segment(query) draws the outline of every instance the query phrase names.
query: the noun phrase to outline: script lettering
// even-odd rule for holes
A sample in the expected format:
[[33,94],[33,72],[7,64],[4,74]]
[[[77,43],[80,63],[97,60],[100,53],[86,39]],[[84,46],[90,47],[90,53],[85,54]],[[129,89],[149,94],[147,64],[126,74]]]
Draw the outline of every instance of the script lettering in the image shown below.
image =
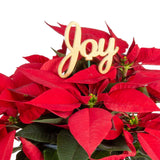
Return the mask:
[[[95,57],[99,56],[104,57],[100,63],[99,64],[98,69],[100,73],[104,74],[108,72],[112,64],[113,58],[114,55],[118,52],[119,48],[117,47],[115,47],[115,39],[110,37],[107,49],[104,52],[105,39],[103,38],[100,39],[98,45],[97,42],[93,39],[88,39],[84,41],[81,44],[81,29],[79,25],[75,22],[71,22],[67,27],[65,31],[65,41],[66,45],[70,52],[63,58],[59,65],[58,69],[58,73],[61,78],[67,78],[72,72],[75,66],[78,59],[79,53],[84,57],[86,61],[90,61],[94,59],[92,58]],[[73,25],[75,25],[75,33],[74,38],[73,45],[72,47],[69,40],[69,36],[70,30]],[[63,68],[65,64],[69,59],[69,65],[67,71],[63,73]],[[88,43],[90,43],[92,47],[90,53],[86,53],[86,48]]]

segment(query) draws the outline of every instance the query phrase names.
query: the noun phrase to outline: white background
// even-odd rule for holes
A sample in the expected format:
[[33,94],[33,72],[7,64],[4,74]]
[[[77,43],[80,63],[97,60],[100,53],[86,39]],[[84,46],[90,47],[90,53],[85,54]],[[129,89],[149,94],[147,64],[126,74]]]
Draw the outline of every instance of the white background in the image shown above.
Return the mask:
[[[52,25],[57,25],[57,22],[67,25],[70,21],[76,21],[81,25],[79,26],[96,28],[102,30],[107,31],[105,20],[117,36],[125,40],[126,40],[130,45],[134,36],[137,44],[141,47],[153,47],[160,48],[160,9],[159,0],[98,0],[82,0],[78,1],[74,0],[14,0],[0,0],[0,72],[9,76],[14,72],[17,67],[26,61],[22,59],[23,56],[27,56],[33,54],[42,54],[50,58],[52,57],[54,53],[50,48],[59,49],[62,43],[63,37],[58,34],[46,25],[44,22],[45,21]],[[16,159],[13,155],[12,160]]]

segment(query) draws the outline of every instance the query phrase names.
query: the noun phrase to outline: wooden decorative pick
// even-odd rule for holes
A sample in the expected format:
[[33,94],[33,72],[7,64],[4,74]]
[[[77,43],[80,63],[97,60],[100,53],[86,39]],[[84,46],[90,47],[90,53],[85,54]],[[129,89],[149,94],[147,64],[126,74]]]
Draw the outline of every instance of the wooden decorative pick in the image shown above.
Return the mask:
[[[97,42],[93,39],[88,39],[84,41],[81,44],[81,29],[78,23],[74,22],[72,22],[66,27],[64,38],[65,36],[65,42],[67,47],[70,51],[70,53],[65,56],[60,63],[58,69],[58,73],[61,78],[67,78],[72,72],[77,62],[77,61],[79,54],[80,53],[83,58],[84,56],[86,61],[90,61],[94,59],[92,58],[95,57],[99,56],[104,57],[100,63],[99,64],[98,69],[100,73],[104,74],[108,72],[112,64],[113,58],[114,55],[118,52],[119,48],[120,47],[115,47],[115,39],[110,37],[107,49],[104,52],[104,49],[105,39],[103,38],[100,39],[98,45]],[[73,44],[73,46],[72,47],[69,41],[69,36],[70,30],[73,25],[75,26],[75,34]],[[89,42],[92,46],[91,52],[88,55],[86,52],[86,47]],[[70,60],[69,65],[67,71],[63,73],[62,71],[65,64],[70,58]],[[107,61],[107,66],[106,64]]]

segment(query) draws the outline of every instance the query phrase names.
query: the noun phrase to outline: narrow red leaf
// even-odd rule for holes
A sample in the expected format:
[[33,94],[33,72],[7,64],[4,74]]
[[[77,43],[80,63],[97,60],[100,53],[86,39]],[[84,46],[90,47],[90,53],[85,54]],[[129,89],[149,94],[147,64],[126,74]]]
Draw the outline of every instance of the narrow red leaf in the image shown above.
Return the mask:
[[79,89],[83,94],[87,96],[88,94],[89,96],[89,91],[86,85],[84,84],[80,84],[78,83],[76,84]]
[[46,71],[53,72],[53,73],[58,75],[58,68],[60,61],[61,63],[62,57],[54,56],[56,57],[52,57],[54,58],[50,60],[43,64],[43,67],[42,65],[41,70]]
[[[149,128],[145,128],[145,132],[146,132],[155,137],[159,139],[160,139],[160,130],[156,129],[157,128],[153,129]],[[159,125],[158,123],[157,125]]]
[[132,50],[135,46],[136,45],[134,37],[132,43],[130,46],[128,50],[127,55],[128,57],[128,55]]
[[75,109],[76,108],[80,107],[81,104],[80,103],[71,93],[66,90],[62,88],[57,88],[55,87],[45,92],[39,96],[32,100],[25,103],[28,104],[35,105],[35,106],[50,110],[51,111],[63,111],[61,112],[67,111],[71,111]]
[[138,113],[139,125],[140,127],[144,127],[145,129],[145,127],[149,128],[153,128],[154,129],[158,127],[160,125],[156,125],[160,123],[160,120],[157,121],[157,118],[160,117],[160,114],[158,113],[140,113],[139,115]]
[[110,27],[106,24],[110,33],[111,37],[115,38],[115,46],[118,46],[119,48],[119,49],[118,53],[121,54],[125,52],[125,51],[128,47],[128,46],[127,42],[117,37],[113,32]]
[[111,121],[112,115],[107,111],[103,109],[97,108],[87,108],[77,112],[70,117],[68,123],[69,128],[72,134],[78,142],[85,150],[88,154],[90,156],[96,148],[101,142],[105,137],[106,135],[110,130],[112,125]]
[[96,65],[92,65],[92,66],[88,68],[83,70],[76,73],[70,78],[67,79],[66,82],[78,83],[87,84],[93,84],[105,79],[107,79],[107,78],[112,80],[115,79],[116,75],[116,69],[112,67],[109,72],[105,74],[101,74],[98,70],[97,66]]
[[30,160],[44,160],[43,156],[39,149],[29,141],[23,138],[21,138],[22,146],[23,151],[25,154],[29,159]]
[[59,84],[62,80],[56,75],[52,73],[46,71],[34,69],[23,68],[19,68],[19,71],[29,79],[35,82],[45,86],[51,88],[57,85],[54,84]]
[[138,45],[135,45],[132,49],[127,55],[127,59],[128,59],[130,63],[135,62],[137,57],[139,53],[139,49]]
[[[109,45],[108,44],[108,41],[111,36],[107,33],[103,31],[95,29],[89,28],[81,27],[82,33],[82,42],[87,39],[91,39],[91,38],[97,41],[98,42],[100,38],[104,38],[106,41],[105,46]],[[60,34],[64,36],[65,31],[66,27],[66,25],[58,24],[61,26],[59,27],[50,25],[47,23],[45,23],[53,29]],[[71,27],[70,34],[70,38],[69,36],[70,40],[72,40],[73,42],[75,31],[75,27]]]
[[6,89],[3,90],[0,95],[0,100],[3,101],[13,102],[14,100],[14,99],[10,91],[6,88]]
[[58,50],[57,51],[64,54],[65,55],[67,51],[67,47],[65,43],[65,39],[62,44],[62,48]]
[[66,129],[68,130],[69,128],[67,124],[61,125],[57,125],[53,124],[51,125],[55,126]]
[[119,117],[115,115],[114,117],[113,115],[113,123],[112,121],[113,125],[112,128],[109,132],[105,138],[107,140],[112,140],[116,138],[121,134],[123,130],[123,126],[124,126],[122,121]]
[[48,58],[43,56],[44,55],[30,55],[32,56],[22,57],[25,59],[29,62],[32,63],[44,63],[49,60]]
[[110,92],[117,91],[115,90],[128,89],[132,88],[135,89],[136,88],[146,86],[144,84],[133,82],[135,83],[129,82],[121,82],[116,84],[111,88]]
[[64,79],[61,78],[57,75],[53,73],[47,71],[35,69],[21,68],[19,68],[19,71],[26,76],[26,77],[34,82],[35,82],[49,88],[56,88],[54,87],[59,88],[57,87],[61,88],[62,87],[68,90],[75,90],[74,84],[68,83],[65,82]]
[[160,49],[154,48],[141,48],[140,51],[139,56],[138,54],[137,60],[138,62],[142,62],[142,64],[155,65],[160,65]]
[[138,91],[135,89],[120,89],[122,90],[117,90],[110,93],[109,96],[111,98],[105,99],[104,98],[104,103],[107,108],[114,111],[131,112],[139,112],[137,113],[146,112],[159,111],[159,109],[155,103],[148,97],[144,94],[139,91]]
[[[114,37],[116,41],[116,46],[119,46],[119,52],[120,54],[125,52],[125,51],[128,46],[127,42],[126,42],[123,40],[117,37],[109,27],[108,25],[108,27],[110,34],[107,33],[103,31],[95,29],[89,28],[81,27],[82,35],[82,39],[81,37],[82,41],[81,39],[82,42],[87,39],[91,39],[91,38],[97,41],[98,42],[100,38],[104,38],[105,40],[105,49],[107,48],[108,44],[109,38]],[[61,27],[53,26],[52,26],[47,23],[47,25],[48,25],[53,29],[60,34],[64,36],[65,31],[66,27],[66,25],[59,24],[60,26]],[[73,43],[74,36],[75,34],[75,27],[72,27],[70,31],[70,37],[69,37],[71,42]],[[91,46],[89,46],[88,50],[90,50]]]
[[54,26],[51,25],[46,22],[45,21],[46,24],[57,32],[62,35],[64,35],[65,29],[61,29],[60,27]]
[[31,83],[31,80],[28,78],[21,72],[20,71],[21,68],[26,68],[30,69],[28,68],[37,69],[41,69],[39,68],[43,65],[39,63],[27,63],[29,64],[24,64],[19,67],[18,68],[15,72],[10,78],[13,80],[15,87],[18,87],[26,84]]
[[35,83],[31,83],[27,84],[23,86],[13,89],[12,88],[12,92],[18,93],[23,95],[26,96],[35,97],[39,95],[45,91],[46,89],[46,88],[42,86]]
[[160,138],[158,138],[149,134],[143,133],[138,133],[138,139],[141,145],[145,152],[149,155],[151,159],[155,160],[159,160],[160,158],[160,154],[159,150],[160,146]]
[[26,104],[18,102],[16,103],[18,110],[19,114],[20,113],[19,117],[22,122],[26,124],[32,123],[33,120],[37,119],[44,113],[45,109],[33,106],[33,105]]
[[15,117],[17,114],[17,109],[15,104],[10,102],[2,101],[0,99],[0,115],[5,113],[7,115]]
[[[53,72],[54,74],[58,75],[58,68],[60,63],[63,58],[63,57],[54,56],[53,59],[50,60],[43,64],[43,67],[42,65],[41,70]],[[62,72],[66,71],[68,69],[69,61],[67,61],[63,67],[63,68]]]
[[98,94],[102,93],[105,89],[109,83],[109,81],[110,80],[106,79],[102,82],[100,82],[100,85],[97,90],[98,90],[97,93]]
[[160,100],[160,81],[159,81],[152,83],[147,86],[147,89],[152,98],[156,100]]
[[160,130],[160,124],[159,126],[160,122],[160,115],[158,116],[156,118],[156,115],[154,119],[152,119],[148,120],[148,121],[145,126],[147,128],[155,129],[156,130]]
[[71,115],[73,111],[68,111],[62,112],[64,111],[58,111],[50,110],[50,112],[54,113],[56,115],[65,119]]
[[0,93],[4,88],[8,87],[8,88],[14,85],[13,84],[13,83],[10,78],[0,73]]
[[10,160],[13,148],[13,144],[16,131],[13,131],[9,133],[4,137],[0,140],[0,159],[3,160]]
[[140,70],[136,71],[136,74],[129,79],[130,84],[131,83],[135,83],[139,84],[137,83],[147,86],[149,84],[153,83],[154,81],[154,83],[158,81],[160,81],[160,71],[158,70]]

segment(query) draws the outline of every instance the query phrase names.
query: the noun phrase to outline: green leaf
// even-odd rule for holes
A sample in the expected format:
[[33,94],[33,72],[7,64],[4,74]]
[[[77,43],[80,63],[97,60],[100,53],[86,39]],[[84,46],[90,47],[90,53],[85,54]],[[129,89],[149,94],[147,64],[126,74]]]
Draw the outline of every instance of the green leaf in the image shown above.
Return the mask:
[[70,131],[64,130],[62,130],[59,134],[57,138],[57,147],[58,147],[57,151],[59,159],[60,160],[88,160],[88,156],[84,149],[80,146],[77,142],[69,132]]
[[92,155],[91,157],[95,159],[98,159],[103,158],[111,155],[110,154],[108,151],[100,150],[96,150]]
[[55,144],[56,142],[56,130],[54,126],[48,124],[44,124],[32,123],[34,124],[30,124],[25,127],[16,134],[16,136],[24,137],[25,138],[39,142],[43,142]]
[[33,122],[42,123],[54,124],[58,124],[58,123],[62,122],[63,118],[54,118],[50,119],[45,119],[33,120]]
[[19,129],[21,127],[16,126],[18,125],[13,124],[11,125],[6,125],[6,127],[10,128]]
[[20,150],[22,150],[22,145],[21,145],[17,147],[14,147],[12,153],[14,153]]
[[18,154],[16,156],[16,160],[29,160],[26,156],[23,151],[22,151],[18,152]]
[[138,149],[137,153],[135,157],[135,160],[152,160],[146,153],[143,149],[144,148],[139,148],[139,151]]
[[147,96],[150,97],[148,92],[147,87],[139,87],[138,90],[143,93]]
[[108,93],[112,87],[118,83],[118,82],[114,83],[109,83],[103,92],[104,93]]
[[137,155],[134,157],[128,157],[124,159],[127,160],[153,160],[147,156],[146,157],[142,155]]
[[23,128],[27,125],[21,122],[19,122],[17,123],[16,124],[7,126],[7,127],[11,127],[19,129],[19,128]]
[[73,73],[72,71],[72,75],[76,73],[81,70],[86,69],[84,68],[88,68],[87,65],[87,60],[86,62],[85,58],[81,58],[83,59],[78,60],[75,67],[74,68]]
[[123,136],[118,137],[117,139],[113,140],[104,140],[99,146],[99,148],[107,151],[130,151],[130,150],[127,144],[126,143],[126,142]]
[[51,49],[60,57],[64,57],[66,55],[59,52],[52,48]]
[[45,160],[60,160],[58,158],[57,151],[53,149],[49,148],[48,148],[43,151],[44,159]]

